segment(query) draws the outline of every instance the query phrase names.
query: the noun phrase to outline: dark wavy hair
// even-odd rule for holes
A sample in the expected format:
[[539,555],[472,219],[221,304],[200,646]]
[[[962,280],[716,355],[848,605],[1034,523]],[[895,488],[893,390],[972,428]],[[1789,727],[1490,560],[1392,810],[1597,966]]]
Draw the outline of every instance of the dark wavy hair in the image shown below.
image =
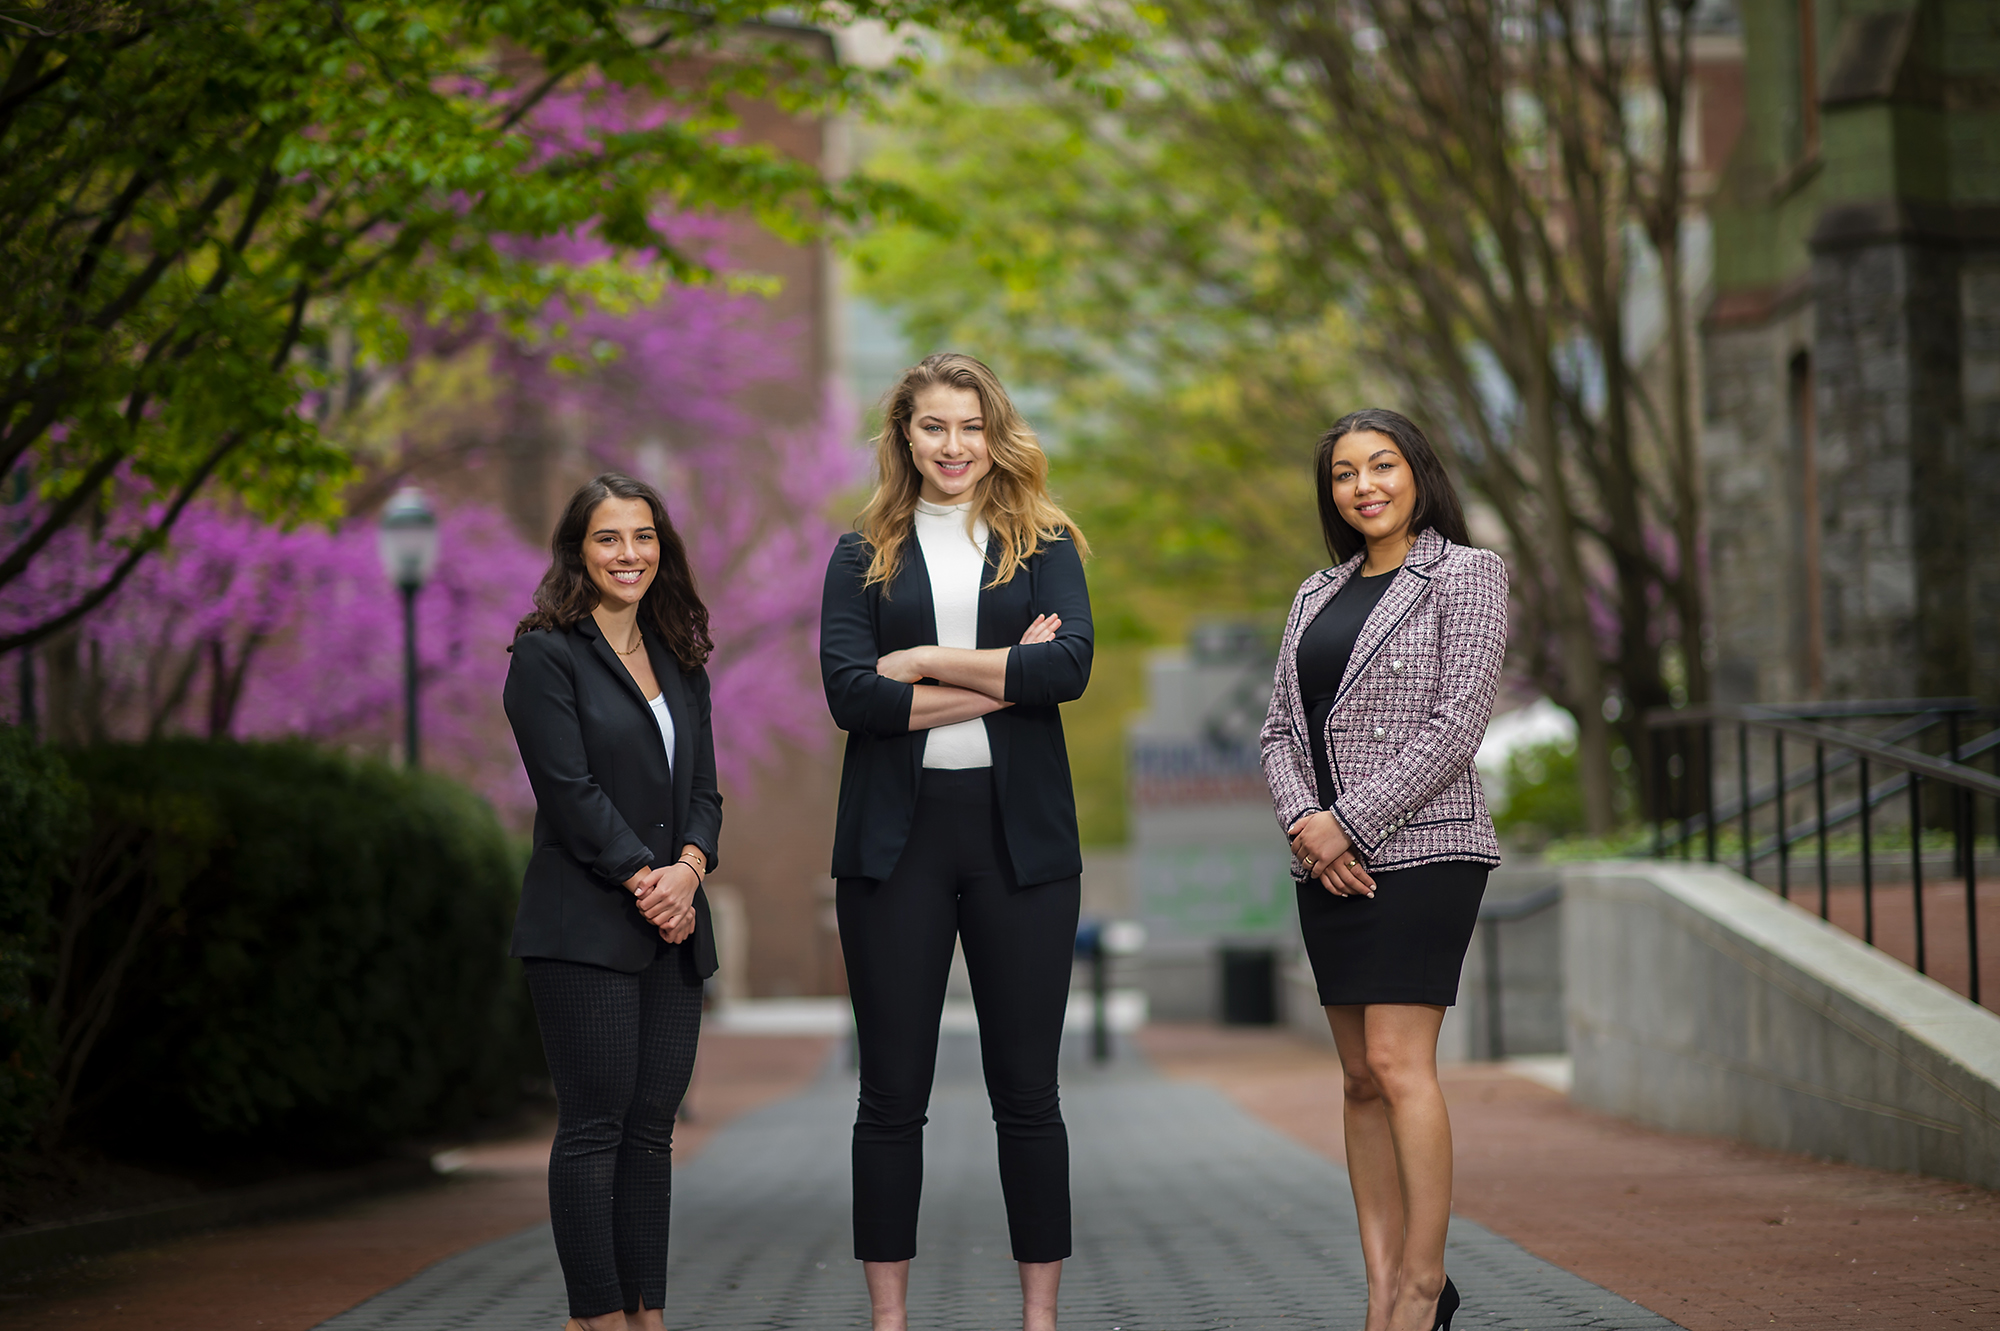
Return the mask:
[[1402,414],[1384,408],[1367,408],[1344,415],[1319,439],[1315,454],[1315,474],[1319,515],[1326,547],[1334,564],[1338,566],[1366,548],[1365,538],[1341,516],[1331,492],[1333,452],[1341,439],[1354,432],[1377,432],[1391,439],[1410,466],[1416,482],[1416,501],[1409,528],[1413,535],[1432,528],[1449,541],[1466,547],[1471,544],[1461,504],[1441,459],[1419,427]]
[[585,483],[572,495],[555,527],[550,544],[552,562],[533,595],[535,610],[520,621],[514,637],[536,629],[565,630],[592,614],[601,596],[588,574],[582,549],[595,508],[608,499],[639,499],[649,505],[661,552],[655,575],[641,606],[641,613],[660,634],[685,673],[702,666],[715,648],[709,631],[709,613],[699,595],[683,542],[670,521],[663,501],[650,485],[620,473],[606,472]]

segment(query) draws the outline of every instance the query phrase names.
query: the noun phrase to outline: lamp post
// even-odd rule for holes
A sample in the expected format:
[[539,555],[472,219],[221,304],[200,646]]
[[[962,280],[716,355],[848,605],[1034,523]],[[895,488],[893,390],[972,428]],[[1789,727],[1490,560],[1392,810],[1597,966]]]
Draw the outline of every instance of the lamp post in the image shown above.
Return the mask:
[[404,626],[406,765],[413,770],[419,766],[418,673],[415,604],[417,595],[434,571],[439,550],[436,516],[417,487],[403,487],[390,500],[383,510],[378,535],[378,550],[385,572],[402,593]]

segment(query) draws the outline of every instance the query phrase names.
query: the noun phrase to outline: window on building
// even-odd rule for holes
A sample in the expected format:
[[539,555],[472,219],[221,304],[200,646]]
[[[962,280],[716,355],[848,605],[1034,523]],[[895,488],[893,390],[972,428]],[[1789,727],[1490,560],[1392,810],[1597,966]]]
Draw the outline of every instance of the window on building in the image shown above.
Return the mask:
[[1810,700],[1824,696],[1823,662],[1824,636],[1821,554],[1821,519],[1817,475],[1814,381],[1810,353],[1801,349],[1789,362],[1788,412],[1797,523],[1793,545],[1794,553],[1796,609],[1793,618],[1797,676]]
[[1819,150],[1819,132],[1816,0],[1796,0],[1794,64],[1796,75],[1794,91],[1793,140],[1790,145],[1792,162],[1803,162],[1817,157]]

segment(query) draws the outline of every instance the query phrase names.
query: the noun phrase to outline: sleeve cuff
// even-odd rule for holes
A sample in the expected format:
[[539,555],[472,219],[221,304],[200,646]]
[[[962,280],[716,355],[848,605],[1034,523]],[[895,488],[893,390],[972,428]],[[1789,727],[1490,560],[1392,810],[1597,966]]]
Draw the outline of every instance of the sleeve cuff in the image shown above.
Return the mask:
[[1370,840],[1361,831],[1354,820],[1340,806],[1340,801],[1336,800],[1332,809],[1330,810],[1351,842],[1361,850],[1364,855],[1372,855],[1380,844],[1380,839]]
[[914,699],[914,685],[897,681],[887,681],[897,684],[897,690],[882,705],[878,714],[873,718],[875,734],[890,735],[909,733],[909,725]]
[[1325,811],[1316,805],[1306,805],[1287,811],[1281,811],[1278,816],[1281,829],[1288,832],[1291,827],[1302,818],[1314,813]]
[[640,845],[637,850],[616,863],[606,874],[612,883],[621,885],[633,874],[645,868],[656,865],[660,862],[649,848]]

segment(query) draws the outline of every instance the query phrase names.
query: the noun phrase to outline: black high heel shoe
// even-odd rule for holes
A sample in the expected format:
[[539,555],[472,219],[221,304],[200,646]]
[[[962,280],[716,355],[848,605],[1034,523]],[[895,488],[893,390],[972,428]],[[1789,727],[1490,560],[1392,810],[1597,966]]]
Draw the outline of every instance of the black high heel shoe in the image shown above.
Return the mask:
[[1460,1296],[1451,1279],[1447,1276],[1436,1306],[1436,1316],[1435,1331],[1450,1331],[1451,1322],[1461,1303]]

